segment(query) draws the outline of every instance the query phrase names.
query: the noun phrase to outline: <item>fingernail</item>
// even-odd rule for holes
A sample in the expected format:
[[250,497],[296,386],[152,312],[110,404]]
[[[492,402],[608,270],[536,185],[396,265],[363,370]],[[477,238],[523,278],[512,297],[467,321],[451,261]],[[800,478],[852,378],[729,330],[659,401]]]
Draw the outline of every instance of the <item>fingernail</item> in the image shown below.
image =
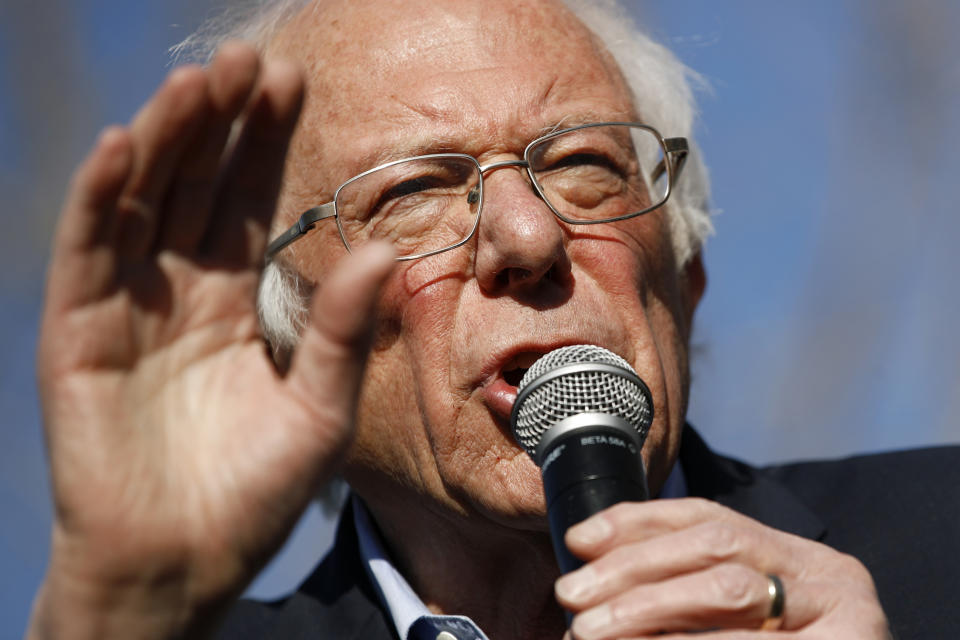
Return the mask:
[[612,527],[606,519],[602,517],[593,517],[582,522],[570,528],[566,534],[568,542],[573,543],[578,545],[591,546],[601,543],[612,535],[613,531]]
[[612,617],[610,609],[606,604],[586,611],[575,616],[573,622],[571,629],[574,636],[580,640],[588,640],[591,638],[600,636],[610,625],[612,621]]
[[556,593],[559,599],[569,603],[576,604],[586,600],[589,596],[597,582],[596,571],[589,565],[570,573],[566,574],[558,579],[555,586]]

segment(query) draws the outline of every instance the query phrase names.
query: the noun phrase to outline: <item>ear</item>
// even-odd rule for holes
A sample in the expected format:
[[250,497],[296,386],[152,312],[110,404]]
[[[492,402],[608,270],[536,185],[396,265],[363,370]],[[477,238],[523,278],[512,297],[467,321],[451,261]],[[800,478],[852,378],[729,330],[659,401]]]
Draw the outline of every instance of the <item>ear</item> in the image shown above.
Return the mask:
[[688,260],[682,269],[681,276],[681,284],[683,299],[683,307],[684,319],[688,328],[692,326],[694,313],[706,289],[707,279],[705,268],[703,262],[701,250]]

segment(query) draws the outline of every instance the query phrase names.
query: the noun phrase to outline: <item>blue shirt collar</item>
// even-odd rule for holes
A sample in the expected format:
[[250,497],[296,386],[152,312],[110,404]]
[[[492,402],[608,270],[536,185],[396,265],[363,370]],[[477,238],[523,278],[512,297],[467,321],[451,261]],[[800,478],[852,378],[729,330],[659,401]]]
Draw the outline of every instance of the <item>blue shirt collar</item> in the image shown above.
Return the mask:
[[430,611],[389,559],[379,535],[362,500],[352,495],[354,520],[357,532],[361,557],[365,568],[392,620],[399,638],[406,640],[489,640],[470,618],[464,616],[436,615]]

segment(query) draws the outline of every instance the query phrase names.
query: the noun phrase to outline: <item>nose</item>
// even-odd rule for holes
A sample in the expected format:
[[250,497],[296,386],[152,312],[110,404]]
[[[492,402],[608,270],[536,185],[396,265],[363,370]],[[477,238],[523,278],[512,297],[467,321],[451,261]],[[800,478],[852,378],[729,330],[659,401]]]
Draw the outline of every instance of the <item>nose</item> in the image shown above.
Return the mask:
[[484,201],[478,236],[475,270],[479,284],[486,293],[494,295],[523,295],[546,294],[562,292],[569,281],[571,267],[565,244],[565,234],[561,223],[535,191],[523,167],[527,164],[522,161],[507,161],[484,167]]

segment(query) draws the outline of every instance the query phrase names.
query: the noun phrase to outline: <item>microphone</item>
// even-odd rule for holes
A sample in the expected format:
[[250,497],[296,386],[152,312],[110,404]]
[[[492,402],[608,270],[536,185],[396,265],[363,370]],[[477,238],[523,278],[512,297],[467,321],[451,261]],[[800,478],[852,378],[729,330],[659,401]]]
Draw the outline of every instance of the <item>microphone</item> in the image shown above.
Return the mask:
[[649,498],[645,471],[640,452],[653,418],[653,404],[649,389],[625,360],[607,349],[592,345],[575,345],[556,349],[539,358],[522,378],[511,415],[511,429],[514,437],[541,469],[553,546],[562,573],[568,573],[584,564],[567,549],[563,539],[567,528],[620,501],[643,501]]

